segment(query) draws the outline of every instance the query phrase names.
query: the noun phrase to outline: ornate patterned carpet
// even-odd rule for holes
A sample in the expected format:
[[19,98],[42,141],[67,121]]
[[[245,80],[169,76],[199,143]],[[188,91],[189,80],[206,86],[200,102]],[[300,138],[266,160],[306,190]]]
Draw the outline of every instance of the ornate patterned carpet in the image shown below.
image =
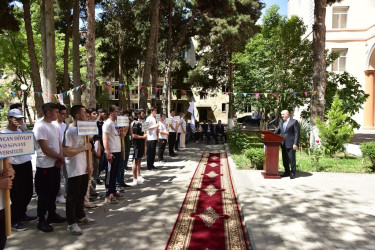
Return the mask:
[[206,250],[231,249],[249,249],[246,239],[238,206],[232,183],[226,153],[203,153],[200,161],[190,184],[184,201],[181,207],[179,215],[170,236],[166,249],[202,249]]

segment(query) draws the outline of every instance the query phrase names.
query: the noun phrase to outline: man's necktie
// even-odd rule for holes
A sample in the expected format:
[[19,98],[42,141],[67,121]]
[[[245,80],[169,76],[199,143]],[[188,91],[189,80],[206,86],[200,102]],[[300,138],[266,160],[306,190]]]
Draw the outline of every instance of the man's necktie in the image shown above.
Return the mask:
[[284,134],[286,130],[287,123],[288,122],[284,121],[283,126]]

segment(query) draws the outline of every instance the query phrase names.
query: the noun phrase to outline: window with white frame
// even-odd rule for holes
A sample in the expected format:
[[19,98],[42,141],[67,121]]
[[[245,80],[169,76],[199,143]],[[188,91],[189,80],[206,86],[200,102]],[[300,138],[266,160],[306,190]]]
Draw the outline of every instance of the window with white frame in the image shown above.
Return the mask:
[[333,7],[332,20],[332,28],[335,29],[345,29],[347,26],[348,8],[350,7],[339,6],[341,7]]
[[333,47],[332,52],[335,52],[339,54],[339,57],[333,62],[332,67],[332,71],[337,72],[344,72],[346,69],[346,65],[347,55],[348,49],[346,48],[334,48]]

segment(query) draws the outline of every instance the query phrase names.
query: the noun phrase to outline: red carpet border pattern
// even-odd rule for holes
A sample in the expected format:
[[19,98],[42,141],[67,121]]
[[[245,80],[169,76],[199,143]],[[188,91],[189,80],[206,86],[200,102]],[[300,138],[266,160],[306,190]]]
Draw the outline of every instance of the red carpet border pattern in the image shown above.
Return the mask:
[[170,236],[166,249],[196,249],[209,250],[232,249],[249,249],[246,239],[238,205],[232,184],[226,153],[203,153],[200,161],[192,179],[176,222]]

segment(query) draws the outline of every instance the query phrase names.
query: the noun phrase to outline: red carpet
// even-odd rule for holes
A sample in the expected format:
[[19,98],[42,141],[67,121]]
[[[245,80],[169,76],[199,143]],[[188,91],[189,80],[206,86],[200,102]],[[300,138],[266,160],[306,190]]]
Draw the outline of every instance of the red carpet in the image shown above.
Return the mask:
[[203,153],[202,157],[195,172],[182,205],[177,219],[167,244],[166,249],[200,249],[204,250],[235,249],[249,249],[246,239],[238,206],[231,179],[227,158],[225,153]]

